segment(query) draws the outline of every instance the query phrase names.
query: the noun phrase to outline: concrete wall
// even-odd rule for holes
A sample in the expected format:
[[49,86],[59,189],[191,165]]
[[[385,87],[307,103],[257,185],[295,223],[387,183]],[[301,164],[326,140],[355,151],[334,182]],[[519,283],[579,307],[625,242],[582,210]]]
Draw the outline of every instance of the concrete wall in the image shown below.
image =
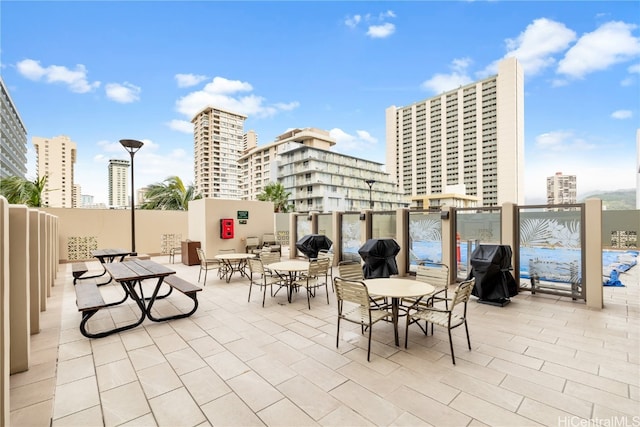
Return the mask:
[[[209,258],[216,255],[220,249],[233,249],[237,252],[246,252],[246,237],[261,237],[266,233],[275,233],[274,206],[272,202],[213,199],[209,198],[189,202],[188,221],[188,232],[184,236],[190,240],[201,242],[201,247]],[[230,239],[221,239],[220,234],[220,219],[229,218],[234,219],[234,237]],[[238,218],[238,211],[247,211],[249,217],[243,225]]]
[[[58,217],[59,238],[56,250],[62,263],[69,260],[68,245],[69,237],[80,237],[95,236],[97,243],[97,248],[120,248],[131,249],[131,210],[43,208],[43,211]],[[182,211],[135,210],[136,249],[138,253],[161,254],[161,243],[163,234],[181,234],[183,240],[187,238],[188,230],[188,213]],[[85,259],[91,259],[90,255]]]
[[9,405],[10,373],[10,319],[8,310],[10,297],[9,288],[10,284],[9,267],[9,205],[7,201],[4,197],[0,196],[0,416],[0,425],[5,426],[9,426],[10,403]]
[[29,209],[24,205],[9,205],[9,271],[10,285],[9,289],[10,337],[10,374],[26,371],[29,365],[30,326],[29,300],[30,292],[29,269]]

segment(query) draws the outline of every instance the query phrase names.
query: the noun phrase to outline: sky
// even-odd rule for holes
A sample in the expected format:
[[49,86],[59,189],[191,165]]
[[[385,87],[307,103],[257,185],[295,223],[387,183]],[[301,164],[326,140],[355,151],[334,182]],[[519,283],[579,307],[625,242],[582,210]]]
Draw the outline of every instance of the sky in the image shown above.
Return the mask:
[[119,139],[139,139],[145,144],[135,156],[135,183],[137,188],[177,175],[187,184],[193,183],[193,133],[190,121],[196,112],[209,105],[248,115],[244,129],[257,131],[259,145],[270,143],[287,129],[313,127],[327,130],[338,141],[333,150],[385,164],[385,108],[405,106],[495,74],[499,60],[515,56],[521,62],[525,76],[525,204],[545,202],[546,178],[558,172],[577,176],[578,198],[593,192],[635,188],[637,160],[636,133],[640,126],[640,2],[636,1],[278,1],[106,1],[2,1],[0,8],[0,72],[28,132],[28,178],[36,178],[32,137],[68,136],[78,145],[74,181],[97,203],[107,203],[108,159],[130,159]]

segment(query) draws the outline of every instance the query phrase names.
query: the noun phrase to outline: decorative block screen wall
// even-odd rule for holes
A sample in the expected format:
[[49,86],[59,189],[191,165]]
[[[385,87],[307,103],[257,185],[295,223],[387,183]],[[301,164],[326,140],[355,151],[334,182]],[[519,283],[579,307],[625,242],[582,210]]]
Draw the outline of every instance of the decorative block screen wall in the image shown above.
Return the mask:
[[181,247],[182,235],[180,234],[161,234],[161,254],[169,254],[171,248],[175,248],[179,249]]
[[93,258],[91,252],[98,249],[97,236],[84,236],[82,237],[69,237],[67,242],[68,260],[84,260]]

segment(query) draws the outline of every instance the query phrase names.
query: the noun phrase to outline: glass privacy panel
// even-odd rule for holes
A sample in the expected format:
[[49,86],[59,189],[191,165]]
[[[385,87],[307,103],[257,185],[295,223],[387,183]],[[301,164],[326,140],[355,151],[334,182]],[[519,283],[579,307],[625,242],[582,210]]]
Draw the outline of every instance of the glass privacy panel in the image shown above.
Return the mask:
[[417,265],[421,264],[438,263],[442,263],[442,229],[440,216],[440,212],[409,212],[409,271],[415,272]]
[[326,235],[335,245],[335,238],[333,230],[332,214],[318,214],[317,217],[318,234]]
[[341,260],[344,261],[350,260],[361,261],[361,258],[358,252],[359,248],[362,246],[362,242],[360,218],[360,214],[345,214],[342,215],[342,223],[341,227],[342,235],[341,248],[342,256]]
[[501,244],[501,219],[500,208],[493,210],[457,210],[456,253],[458,272],[457,277],[460,279],[466,279],[470,270],[470,259],[476,244]]
[[382,213],[372,213],[372,238],[392,238],[396,240],[396,212],[386,212]]
[[311,222],[306,215],[303,216],[299,214],[296,218],[296,222],[297,240],[301,239],[303,236],[311,234]]
[[579,209],[558,211],[545,211],[520,209],[519,238],[519,255],[521,283],[535,274],[543,286],[560,290],[565,283],[568,291],[580,292],[583,260],[582,262],[582,214]]

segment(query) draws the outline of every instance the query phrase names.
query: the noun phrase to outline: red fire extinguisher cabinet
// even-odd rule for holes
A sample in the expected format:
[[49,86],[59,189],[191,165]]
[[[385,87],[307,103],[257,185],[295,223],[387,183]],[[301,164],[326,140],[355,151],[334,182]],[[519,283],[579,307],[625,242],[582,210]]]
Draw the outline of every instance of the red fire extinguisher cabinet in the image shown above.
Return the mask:
[[231,218],[225,218],[220,220],[220,237],[223,239],[232,239],[234,236],[234,220]]

